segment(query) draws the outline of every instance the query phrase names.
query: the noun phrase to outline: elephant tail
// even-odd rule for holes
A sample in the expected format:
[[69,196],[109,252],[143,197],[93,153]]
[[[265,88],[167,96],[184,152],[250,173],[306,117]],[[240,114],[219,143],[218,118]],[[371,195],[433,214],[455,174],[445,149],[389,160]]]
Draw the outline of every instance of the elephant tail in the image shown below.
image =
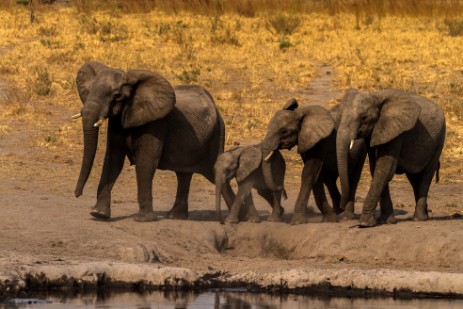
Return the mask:
[[439,183],[440,179],[439,173],[440,169],[440,161],[439,159],[438,164],[436,171],[436,178],[435,182],[438,183]]

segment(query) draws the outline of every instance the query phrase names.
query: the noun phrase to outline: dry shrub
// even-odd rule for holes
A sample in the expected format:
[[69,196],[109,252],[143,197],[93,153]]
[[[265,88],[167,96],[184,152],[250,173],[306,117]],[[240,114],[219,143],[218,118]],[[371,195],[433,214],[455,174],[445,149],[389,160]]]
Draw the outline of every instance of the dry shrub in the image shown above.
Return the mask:
[[51,92],[52,80],[49,73],[47,68],[45,67],[41,67],[37,66],[33,68],[33,75],[34,73],[33,79],[31,82],[32,91],[37,95],[42,96],[46,96],[50,94]]
[[285,36],[293,34],[301,25],[301,18],[298,16],[290,15],[281,15],[273,16],[269,17],[266,23],[266,29],[270,31],[273,34],[277,34]]

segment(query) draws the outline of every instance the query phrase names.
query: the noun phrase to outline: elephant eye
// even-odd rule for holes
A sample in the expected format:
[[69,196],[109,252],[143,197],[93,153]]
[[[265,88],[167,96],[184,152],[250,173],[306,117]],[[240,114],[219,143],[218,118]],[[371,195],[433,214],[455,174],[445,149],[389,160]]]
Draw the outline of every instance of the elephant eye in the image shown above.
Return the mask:
[[280,135],[283,136],[285,136],[289,135],[290,131],[286,129],[281,129],[280,131]]
[[115,92],[114,94],[113,92],[112,100],[115,101],[119,101],[123,99],[123,94],[119,92]]

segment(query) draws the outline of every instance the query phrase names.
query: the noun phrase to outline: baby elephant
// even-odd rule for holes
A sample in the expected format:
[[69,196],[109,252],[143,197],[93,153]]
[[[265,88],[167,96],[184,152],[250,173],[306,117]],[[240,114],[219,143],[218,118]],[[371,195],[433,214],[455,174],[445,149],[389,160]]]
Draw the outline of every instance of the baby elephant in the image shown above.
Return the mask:
[[216,205],[218,220],[222,223],[220,204],[221,200],[221,193],[229,184],[232,178],[236,178],[238,186],[238,191],[234,200],[228,217],[225,222],[234,223],[238,223],[241,215],[240,209],[244,201],[249,215],[249,221],[254,222],[259,222],[260,220],[252,200],[251,189],[255,188],[257,191],[273,208],[272,213],[269,218],[270,221],[280,221],[284,210],[281,206],[281,199],[282,195],[286,199],[286,193],[283,186],[286,167],[285,162],[280,152],[277,150],[263,158],[260,144],[251,146],[235,147],[219,155],[214,167],[215,174],[216,196]]

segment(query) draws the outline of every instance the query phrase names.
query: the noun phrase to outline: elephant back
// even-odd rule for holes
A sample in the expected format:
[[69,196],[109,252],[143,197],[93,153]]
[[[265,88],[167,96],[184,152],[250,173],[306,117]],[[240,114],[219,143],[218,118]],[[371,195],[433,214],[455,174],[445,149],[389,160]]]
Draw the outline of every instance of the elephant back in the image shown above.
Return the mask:
[[189,85],[182,85],[174,88],[177,102],[176,106],[177,112],[181,113],[185,125],[191,126],[192,131],[195,135],[195,139],[198,143],[203,144],[209,140],[216,129],[215,127],[218,121],[218,115],[215,103],[209,93],[203,88],[199,86]]

